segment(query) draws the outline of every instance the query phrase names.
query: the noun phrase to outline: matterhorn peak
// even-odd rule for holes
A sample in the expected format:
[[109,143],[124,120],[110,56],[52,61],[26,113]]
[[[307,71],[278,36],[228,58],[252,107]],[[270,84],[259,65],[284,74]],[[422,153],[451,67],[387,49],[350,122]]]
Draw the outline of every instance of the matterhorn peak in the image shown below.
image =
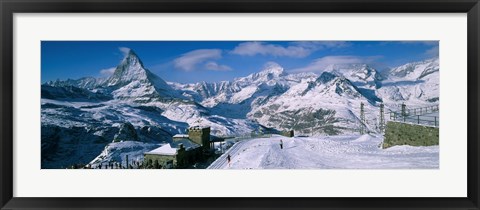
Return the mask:
[[143,69],[143,64],[136,53],[131,49],[128,49],[128,53],[126,53],[126,55],[122,61],[123,62],[119,65],[140,65]]
[[104,85],[108,87],[112,87],[116,90],[112,92],[115,98],[137,98],[157,96],[173,97],[174,94],[171,94],[171,87],[163,80],[145,68],[144,67],[142,62],[135,52],[131,49],[127,49],[126,54],[122,61],[116,68],[113,74],[105,81]]
[[129,83],[133,81],[148,81],[151,73],[150,73],[145,69],[141,60],[133,50],[129,49],[125,56],[121,62],[116,68],[114,72],[110,78],[106,81],[108,86],[121,86]]

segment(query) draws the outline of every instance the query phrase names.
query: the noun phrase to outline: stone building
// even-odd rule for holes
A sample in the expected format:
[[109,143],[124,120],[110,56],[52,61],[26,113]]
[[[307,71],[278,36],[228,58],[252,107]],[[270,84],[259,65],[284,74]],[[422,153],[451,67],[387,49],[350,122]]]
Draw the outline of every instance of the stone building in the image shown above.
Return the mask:
[[162,168],[183,168],[187,167],[192,164],[194,164],[197,160],[202,159],[202,153],[203,155],[202,147],[198,144],[187,139],[178,139],[170,143],[166,144],[158,148],[148,152],[144,152],[144,158],[145,164],[154,166],[157,164]]
[[202,146],[205,151],[210,150],[210,127],[206,127],[194,126],[195,127],[190,127],[188,130],[188,138],[194,142]]
[[202,127],[197,126],[188,128],[188,135],[184,134],[178,134],[173,136],[173,142],[164,145],[151,151],[144,153],[144,162],[148,165],[154,165],[158,164],[162,168],[184,168],[194,164],[199,161],[204,159],[204,156],[212,149],[212,143],[210,139],[210,127]]

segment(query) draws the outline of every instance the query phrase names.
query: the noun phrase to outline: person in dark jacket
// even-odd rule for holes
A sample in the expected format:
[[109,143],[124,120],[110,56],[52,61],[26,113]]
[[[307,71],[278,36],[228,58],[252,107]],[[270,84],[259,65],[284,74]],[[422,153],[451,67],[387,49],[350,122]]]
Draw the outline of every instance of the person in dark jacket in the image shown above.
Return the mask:
[[230,167],[231,158],[230,154],[227,154],[227,155],[226,159],[227,157],[228,166]]
[[283,149],[283,142],[284,141],[280,140],[280,148]]

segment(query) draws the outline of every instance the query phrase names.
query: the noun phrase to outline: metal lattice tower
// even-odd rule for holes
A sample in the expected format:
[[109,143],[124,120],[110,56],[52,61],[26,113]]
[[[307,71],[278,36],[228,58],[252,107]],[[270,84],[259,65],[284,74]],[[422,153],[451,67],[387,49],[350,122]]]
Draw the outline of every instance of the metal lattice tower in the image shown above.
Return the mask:
[[363,102],[361,103],[360,112],[360,119],[361,123],[360,127],[361,127],[360,133],[363,134],[364,134],[366,129],[364,128],[366,127],[365,123],[366,123],[365,119],[364,106]]
[[407,112],[405,103],[402,103],[401,108],[401,113],[403,121],[405,122],[406,116],[407,116]]
[[379,124],[379,128],[381,132],[384,132],[385,126],[384,111],[384,104],[382,104],[384,103],[380,104],[380,113]]

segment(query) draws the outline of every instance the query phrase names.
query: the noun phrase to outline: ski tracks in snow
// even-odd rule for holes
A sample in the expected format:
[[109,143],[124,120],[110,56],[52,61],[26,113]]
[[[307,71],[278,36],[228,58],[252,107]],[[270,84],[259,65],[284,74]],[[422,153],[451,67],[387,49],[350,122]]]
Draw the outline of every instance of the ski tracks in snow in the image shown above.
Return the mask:
[[[207,168],[212,169],[326,169],[330,168],[345,169],[372,169],[376,168],[385,169],[398,168],[402,169],[411,168],[438,168],[439,156],[439,146],[434,146],[426,147],[398,146],[386,149],[382,149],[379,147],[382,141],[382,136],[362,135],[350,136],[297,137],[290,138],[281,136],[273,136],[270,138],[261,138],[244,140],[235,144],[228,151],[215,161]],[[231,154],[231,165],[229,166],[226,158],[227,154]],[[283,140],[283,149],[280,148],[280,140]]]
[[246,139],[248,140],[243,140],[236,143],[228,150],[213,162],[207,169],[218,169],[227,168],[228,166],[227,155],[230,154],[232,158],[231,161],[232,163],[234,159],[239,152],[242,147],[247,141],[252,140],[250,139]]

